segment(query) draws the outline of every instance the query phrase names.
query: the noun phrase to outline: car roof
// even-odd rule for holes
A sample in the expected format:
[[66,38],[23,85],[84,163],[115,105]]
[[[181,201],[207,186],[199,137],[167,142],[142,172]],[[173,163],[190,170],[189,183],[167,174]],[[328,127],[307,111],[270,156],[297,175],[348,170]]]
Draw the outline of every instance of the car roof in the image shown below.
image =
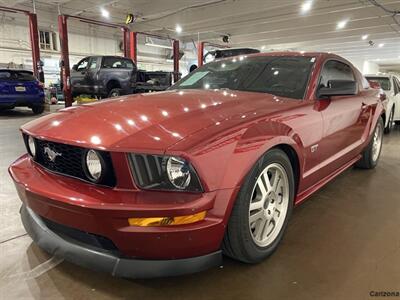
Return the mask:
[[368,77],[383,78],[389,78],[394,75],[388,74],[367,74],[363,76]]
[[24,72],[28,72],[33,74],[33,72],[29,70],[19,69],[11,69],[3,68],[1,69],[0,67],[0,72],[3,71],[9,71]]

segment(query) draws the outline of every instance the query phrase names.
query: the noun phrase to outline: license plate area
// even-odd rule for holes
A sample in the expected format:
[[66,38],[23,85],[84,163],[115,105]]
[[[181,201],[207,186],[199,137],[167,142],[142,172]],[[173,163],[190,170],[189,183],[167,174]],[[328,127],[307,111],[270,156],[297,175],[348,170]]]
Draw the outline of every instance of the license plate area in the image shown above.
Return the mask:
[[15,89],[16,92],[25,92],[26,90],[27,89],[23,86],[16,86]]

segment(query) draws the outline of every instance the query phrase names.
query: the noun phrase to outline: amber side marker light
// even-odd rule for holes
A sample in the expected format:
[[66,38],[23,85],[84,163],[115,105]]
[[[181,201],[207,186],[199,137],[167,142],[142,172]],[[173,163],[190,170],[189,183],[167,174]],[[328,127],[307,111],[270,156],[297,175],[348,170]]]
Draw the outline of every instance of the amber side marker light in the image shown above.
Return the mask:
[[194,223],[200,221],[204,219],[206,215],[206,211],[204,211],[196,214],[183,216],[167,217],[161,217],[139,218],[130,218],[128,219],[129,225],[134,226],[166,226],[181,225]]

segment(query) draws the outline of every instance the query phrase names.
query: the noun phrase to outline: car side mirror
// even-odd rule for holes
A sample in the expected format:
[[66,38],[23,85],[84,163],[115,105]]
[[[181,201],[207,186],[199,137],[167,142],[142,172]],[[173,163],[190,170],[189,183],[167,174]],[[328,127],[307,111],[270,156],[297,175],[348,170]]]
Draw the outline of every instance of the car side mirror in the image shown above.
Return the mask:
[[74,64],[72,68],[74,71],[77,71],[77,64]]
[[357,94],[357,83],[356,81],[346,80],[331,80],[327,83],[328,87],[320,87],[318,91],[318,98],[321,98],[334,96],[355,95]]

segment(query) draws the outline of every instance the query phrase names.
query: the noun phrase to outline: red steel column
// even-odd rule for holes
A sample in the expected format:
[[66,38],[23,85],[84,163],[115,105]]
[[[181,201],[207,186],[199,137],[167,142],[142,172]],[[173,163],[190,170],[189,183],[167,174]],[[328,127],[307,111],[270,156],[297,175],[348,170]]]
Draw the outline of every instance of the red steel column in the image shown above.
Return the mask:
[[179,79],[179,41],[177,40],[173,40],[173,55],[174,73],[174,82],[177,82]]
[[129,50],[130,42],[129,44],[130,33],[128,28],[124,27],[122,28],[123,34],[123,41],[124,57],[129,58],[130,51]]
[[129,43],[130,41],[129,52],[129,56],[137,65],[137,33],[135,32],[130,32]]
[[61,50],[61,79],[63,83],[63,90],[65,103],[65,107],[72,106],[72,100],[70,81],[70,68],[69,57],[68,40],[67,19],[68,17],[64,15],[58,15],[58,24],[60,40]]
[[42,67],[38,64],[40,64],[40,52],[39,41],[38,32],[37,15],[33,13],[28,13],[29,24],[30,36],[31,49],[32,53],[33,73],[40,81],[41,77]]
[[198,45],[198,67],[202,66],[203,64],[204,53],[204,49],[205,43],[203,42],[199,42]]

